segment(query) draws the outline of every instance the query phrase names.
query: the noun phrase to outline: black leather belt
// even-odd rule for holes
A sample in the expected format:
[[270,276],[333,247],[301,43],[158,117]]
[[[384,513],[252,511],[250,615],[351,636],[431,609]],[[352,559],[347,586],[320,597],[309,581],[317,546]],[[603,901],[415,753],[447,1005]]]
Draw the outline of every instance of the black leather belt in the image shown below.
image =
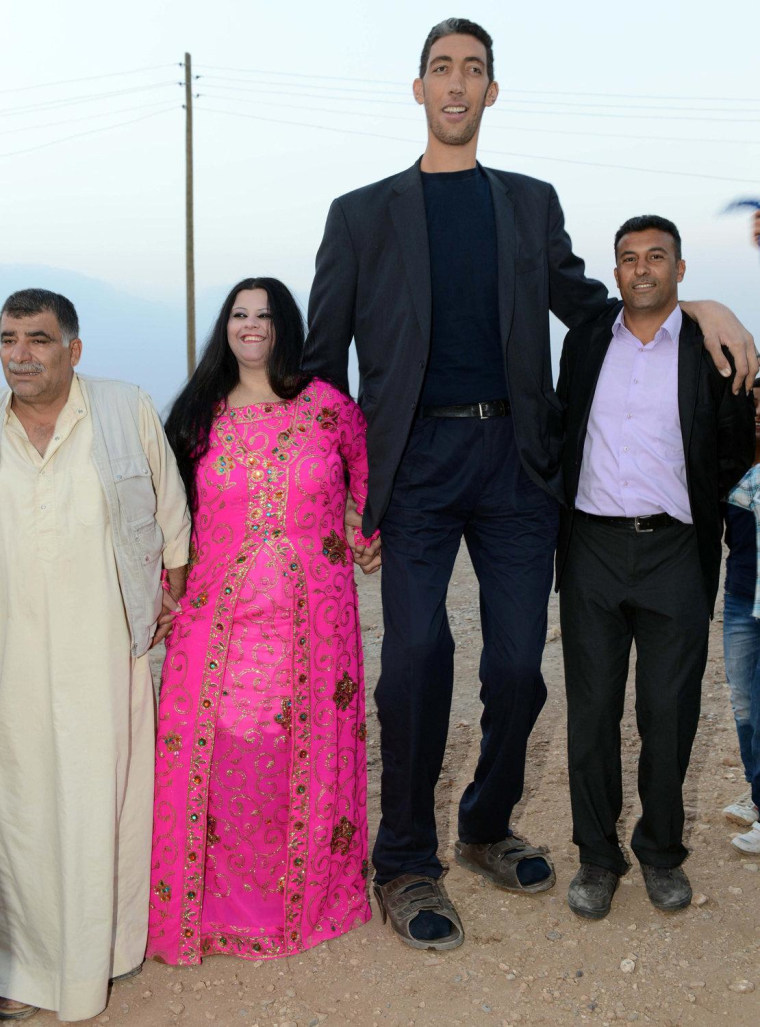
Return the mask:
[[592,514],[582,510],[576,510],[575,514],[587,520],[612,526],[622,527],[640,533],[648,533],[667,526],[681,523],[667,513],[661,513],[643,516],[631,517],[606,516]]
[[420,410],[420,416],[425,417],[454,418],[471,418],[486,419],[494,417],[502,417],[510,415],[510,405],[508,401],[503,399],[479,403],[451,405],[447,406],[423,406]]

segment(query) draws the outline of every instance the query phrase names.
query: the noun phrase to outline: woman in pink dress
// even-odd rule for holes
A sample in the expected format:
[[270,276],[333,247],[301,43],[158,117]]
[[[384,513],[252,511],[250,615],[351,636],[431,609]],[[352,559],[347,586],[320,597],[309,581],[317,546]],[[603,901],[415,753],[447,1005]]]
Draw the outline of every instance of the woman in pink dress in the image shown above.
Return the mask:
[[175,403],[166,426],[188,491],[194,524],[188,587],[167,645],[159,710],[148,956],[173,964],[198,964],[204,954],[225,953],[253,959],[291,955],[367,921],[366,734],[360,633],[352,559],[343,531],[347,485],[361,512],[368,487],[364,420],[355,402],[329,384],[299,372],[304,324],[292,294],[274,278],[242,280],[227,296],[198,368]]

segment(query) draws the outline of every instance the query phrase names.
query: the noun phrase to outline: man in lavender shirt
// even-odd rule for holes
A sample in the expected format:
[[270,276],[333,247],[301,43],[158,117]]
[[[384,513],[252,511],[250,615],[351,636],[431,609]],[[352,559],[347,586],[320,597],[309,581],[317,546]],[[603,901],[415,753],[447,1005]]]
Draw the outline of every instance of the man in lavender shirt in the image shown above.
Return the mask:
[[657,215],[630,218],[615,236],[615,278],[624,303],[592,324],[573,329],[565,339],[557,392],[565,407],[566,433],[563,467],[568,507],[563,516],[556,558],[568,709],[569,776],[575,841],[582,863],[568,890],[569,907],[580,916],[598,920],[607,914],[618,882],[629,866],[618,839],[616,825],[622,809],[620,733],[631,644],[636,643],[636,714],[641,743],[638,778],[642,812],[630,845],[640,863],[649,899],[659,910],[672,911],[689,905],[692,890],[681,865],[688,854],[682,840],[684,818],[682,788],[699,717],[701,681],[707,657],[708,627],[718,585],[722,528],[719,500],[752,463],[754,440],[752,401],[744,393],[735,396],[706,353],[698,327],[678,306],[678,285],[685,272],[678,229]]

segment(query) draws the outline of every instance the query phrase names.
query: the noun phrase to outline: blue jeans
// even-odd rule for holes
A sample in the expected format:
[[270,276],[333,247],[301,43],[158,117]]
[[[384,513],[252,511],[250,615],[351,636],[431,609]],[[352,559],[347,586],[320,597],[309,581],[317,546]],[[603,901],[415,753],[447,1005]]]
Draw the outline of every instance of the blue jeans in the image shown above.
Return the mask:
[[731,702],[737,730],[741,757],[746,779],[750,785],[754,804],[760,807],[760,621],[752,616],[753,600],[725,593],[723,637],[725,664]]

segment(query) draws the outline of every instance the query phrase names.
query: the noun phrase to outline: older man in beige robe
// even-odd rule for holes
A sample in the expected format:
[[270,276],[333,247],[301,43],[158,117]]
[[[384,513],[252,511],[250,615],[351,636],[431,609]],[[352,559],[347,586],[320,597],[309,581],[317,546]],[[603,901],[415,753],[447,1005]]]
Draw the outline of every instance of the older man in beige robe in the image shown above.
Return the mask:
[[[143,961],[147,929],[154,748],[154,700],[146,650],[167,632],[184,583],[190,525],[183,488],[159,419],[148,397],[134,386],[75,375],[82,348],[75,311],[68,299],[42,290],[26,290],[7,299],[0,318],[1,360],[10,391],[0,394],[0,992],[0,1020],[22,1020],[43,1006],[68,1021],[93,1017],[105,1007],[111,980],[137,972]],[[160,588],[161,565],[166,569],[167,592]]]

